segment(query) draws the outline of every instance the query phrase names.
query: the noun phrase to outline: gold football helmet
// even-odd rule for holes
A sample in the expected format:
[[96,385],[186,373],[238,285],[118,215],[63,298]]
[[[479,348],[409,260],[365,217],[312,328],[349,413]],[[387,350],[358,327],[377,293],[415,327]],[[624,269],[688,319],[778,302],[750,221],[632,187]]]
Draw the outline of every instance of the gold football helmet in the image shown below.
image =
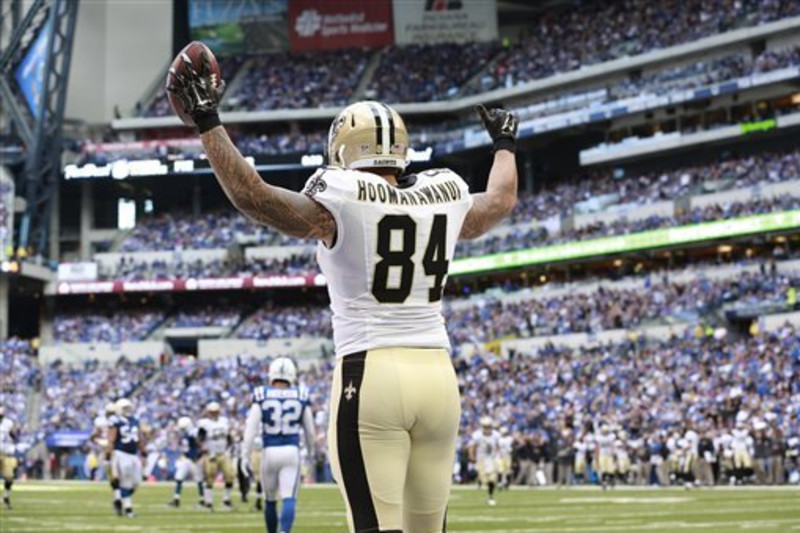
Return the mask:
[[329,131],[327,152],[329,165],[342,168],[357,169],[383,167],[394,168],[402,171],[407,165],[408,135],[404,122],[398,113],[388,105],[375,101],[362,101],[350,105],[341,111],[333,121]]

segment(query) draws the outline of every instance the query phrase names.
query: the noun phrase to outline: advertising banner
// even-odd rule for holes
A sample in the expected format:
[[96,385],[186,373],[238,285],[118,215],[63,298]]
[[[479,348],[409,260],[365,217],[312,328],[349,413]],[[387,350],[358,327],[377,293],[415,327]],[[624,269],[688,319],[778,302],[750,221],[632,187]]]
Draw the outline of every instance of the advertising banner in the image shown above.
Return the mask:
[[39,118],[39,108],[44,88],[45,66],[51,24],[49,20],[39,29],[39,34],[26,52],[25,56],[15,70],[15,78],[34,117]]
[[278,275],[270,276],[215,278],[197,278],[166,280],[147,280],[125,281],[120,280],[71,282],[65,281],[59,281],[54,288],[58,295],[142,292],[167,292],[190,291],[265,289],[324,286],[327,282],[322,274],[308,274],[306,275]]
[[780,231],[800,227],[800,209],[704,223],[587,240],[462,259],[454,261],[450,271],[452,276],[571,260],[698,242],[773,231]]
[[397,44],[425,44],[451,42],[491,41],[498,38],[497,5],[495,0],[393,0],[394,31]]
[[393,44],[391,0],[372,0],[367,2],[362,0],[290,0],[288,17],[290,46],[292,50],[328,50],[342,48],[367,47],[379,47]]

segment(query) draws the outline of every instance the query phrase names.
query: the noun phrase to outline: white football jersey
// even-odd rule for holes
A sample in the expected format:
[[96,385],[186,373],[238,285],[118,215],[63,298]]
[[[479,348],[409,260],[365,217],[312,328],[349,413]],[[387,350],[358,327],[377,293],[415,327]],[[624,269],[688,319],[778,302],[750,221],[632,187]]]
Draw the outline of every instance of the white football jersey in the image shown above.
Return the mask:
[[209,454],[214,455],[225,453],[228,447],[228,437],[230,430],[229,421],[227,417],[220,416],[216,421],[209,418],[204,418],[199,421],[198,427],[205,430],[205,448]]
[[95,430],[94,442],[100,446],[106,446],[108,442],[109,420],[105,415],[102,414],[95,417],[93,424]]
[[735,452],[745,452],[752,453],[751,451],[753,447],[754,441],[750,435],[748,430],[744,429],[734,429],[732,432],[731,449]]
[[474,431],[471,442],[475,447],[476,455],[476,460],[479,462],[498,458],[501,448],[501,437],[499,432],[493,430],[488,436],[481,429]]
[[472,204],[467,184],[455,173],[446,169],[429,170],[409,177],[407,186],[395,187],[379,176],[368,172],[323,167],[308,180],[303,192],[324,206],[336,220],[337,232],[335,244],[330,249],[320,242],[317,252],[318,263],[326,278],[333,314],[334,341],[337,357],[381,347],[420,347],[449,349],[450,345],[441,311],[442,292],[464,219]]
[[612,456],[614,453],[614,445],[616,437],[613,433],[609,433],[605,434],[601,433],[595,436],[595,438],[598,451],[600,455],[608,456]]
[[514,440],[511,435],[500,436],[500,442],[499,442],[501,454],[505,458],[510,458],[512,454],[513,450],[513,444]]
[[0,453],[11,455],[15,453],[16,448],[14,440],[12,438],[11,433],[14,427],[13,421],[5,416],[0,424]]

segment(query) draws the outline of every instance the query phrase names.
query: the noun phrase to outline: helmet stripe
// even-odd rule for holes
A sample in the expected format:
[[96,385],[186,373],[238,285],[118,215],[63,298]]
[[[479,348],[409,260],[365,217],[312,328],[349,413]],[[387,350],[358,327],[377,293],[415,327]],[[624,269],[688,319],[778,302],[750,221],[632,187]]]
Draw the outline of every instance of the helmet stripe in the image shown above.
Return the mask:
[[377,120],[377,144],[381,146],[380,154],[384,155],[389,155],[390,153],[391,139],[391,131],[393,131],[391,114],[386,112],[385,106],[370,103],[370,107],[374,116],[377,112],[376,122]]
[[376,129],[376,146],[381,145],[382,137],[383,123],[382,119],[381,114],[377,106],[373,104],[369,104],[369,107],[372,112],[375,121]]
[[382,108],[385,110],[388,117],[389,135],[389,151],[391,151],[391,147],[395,144],[395,125],[391,109],[385,104],[381,103]]

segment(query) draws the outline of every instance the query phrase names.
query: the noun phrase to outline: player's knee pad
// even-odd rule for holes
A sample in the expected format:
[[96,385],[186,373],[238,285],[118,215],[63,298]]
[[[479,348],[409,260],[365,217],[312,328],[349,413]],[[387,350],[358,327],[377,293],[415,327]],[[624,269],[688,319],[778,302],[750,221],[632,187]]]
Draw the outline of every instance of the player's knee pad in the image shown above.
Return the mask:
[[13,480],[9,479],[7,479],[4,481],[4,485],[6,490],[10,490],[13,484]]

